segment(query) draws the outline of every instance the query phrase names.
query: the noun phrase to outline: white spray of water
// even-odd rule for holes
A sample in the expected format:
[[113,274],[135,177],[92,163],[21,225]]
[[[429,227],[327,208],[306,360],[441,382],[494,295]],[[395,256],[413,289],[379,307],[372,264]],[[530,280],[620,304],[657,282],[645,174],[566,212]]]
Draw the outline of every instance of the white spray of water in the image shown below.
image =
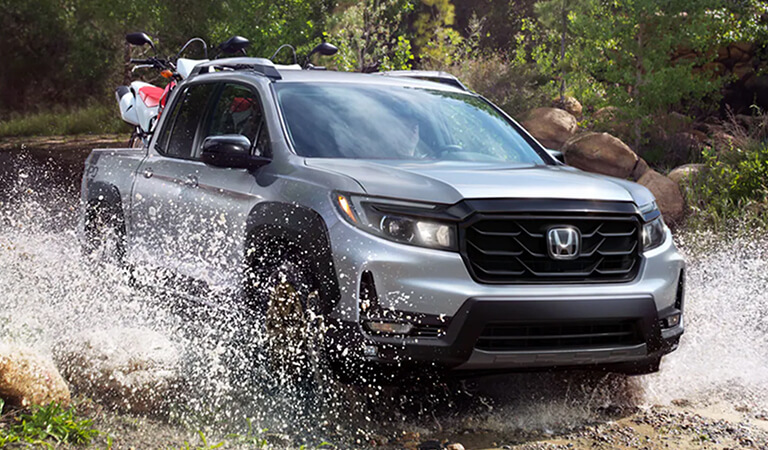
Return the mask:
[[334,384],[335,392],[309,412],[296,406],[295,396],[258,386],[264,369],[248,359],[248,352],[241,348],[242,341],[256,338],[242,321],[216,308],[178,314],[171,306],[180,300],[130,286],[124,273],[111,266],[97,267],[81,257],[75,231],[76,198],[37,195],[32,180],[20,177],[10,189],[19,200],[0,209],[0,339],[32,346],[46,353],[66,343],[69,337],[86,328],[139,327],[157,331],[172,340],[183,356],[187,392],[178,401],[179,420],[199,427],[224,421],[242,423],[243,417],[256,417],[255,425],[317,442],[326,437],[355,444],[375,434],[387,435],[403,429],[450,432],[471,429],[491,430],[504,434],[570,429],[594,420],[611,408],[636,405],[643,400],[654,403],[684,398],[696,401],[711,398],[768,407],[768,287],[768,241],[743,238],[721,242],[718,236],[682,235],[680,244],[689,254],[685,335],[679,350],[666,358],[659,374],[644,377],[588,376],[576,373],[522,374],[411,388],[342,388]]
[[686,331],[679,349],[665,359],[660,372],[645,378],[644,384],[648,401],[664,403],[680,398],[696,402],[728,401],[754,405],[763,408],[768,407],[768,240],[758,234],[734,238],[706,233],[687,233],[680,236],[679,244],[688,254],[685,318]]

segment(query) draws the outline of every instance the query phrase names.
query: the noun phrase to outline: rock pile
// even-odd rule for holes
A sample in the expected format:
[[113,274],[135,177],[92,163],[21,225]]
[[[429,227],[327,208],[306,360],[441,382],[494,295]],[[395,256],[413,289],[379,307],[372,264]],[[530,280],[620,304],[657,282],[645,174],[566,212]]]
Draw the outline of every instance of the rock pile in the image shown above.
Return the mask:
[[[648,188],[655,196],[660,209],[669,223],[676,223],[683,218],[685,206],[683,196],[677,182],[655,171],[649,169],[648,164],[641,158],[626,144],[618,138],[609,133],[579,132],[577,119],[566,110],[555,108],[537,108],[529,113],[523,125],[541,144],[550,149],[562,151],[567,164],[585,171],[636,181]],[[606,110],[601,114],[605,116],[614,116],[616,111]]]
[[531,111],[522,125],[543,145],[549,149],[558,150],[578,131],[578,122],[576,118],[566,111],[558,108],[538,108]]

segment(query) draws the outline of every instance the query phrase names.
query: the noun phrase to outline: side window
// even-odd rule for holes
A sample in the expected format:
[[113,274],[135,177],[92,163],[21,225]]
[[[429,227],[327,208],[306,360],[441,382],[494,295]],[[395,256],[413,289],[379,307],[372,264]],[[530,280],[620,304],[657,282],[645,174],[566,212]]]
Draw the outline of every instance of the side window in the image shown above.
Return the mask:
[[268,142],[266,128],[261,106],[257,93],[247,87],[235,84],[224,84],[210,120],[210,125],[205,137],[233,134],[238,134],[247,137],[252,144],[256,155],[266,155],[268,151]]
[[[191,158],[193,154],[193,147],[195,136],[199,123],[205,112],[212,92],[215,86],[214,84],[202,84],[189,87],[184,94],[184,97],[177,102],[173,112],[175,117],[171,117],[173,124],[168,123],[165,128],[170,128],[170,136],[164,152],[167,156],[182,158]],[[178,108],[178,112],[174,111]]]
[[[168,108],[164,110],[161,114],[166,117],[162,127],[159,132],[158,138],[156,142],[155,147],[159,152],[165,154],[167,148],[169,135],[174,123],[182,101],[174,101],[170,103]],[[182,98],[186,95],[186,90],[182,92],[175,93]]]

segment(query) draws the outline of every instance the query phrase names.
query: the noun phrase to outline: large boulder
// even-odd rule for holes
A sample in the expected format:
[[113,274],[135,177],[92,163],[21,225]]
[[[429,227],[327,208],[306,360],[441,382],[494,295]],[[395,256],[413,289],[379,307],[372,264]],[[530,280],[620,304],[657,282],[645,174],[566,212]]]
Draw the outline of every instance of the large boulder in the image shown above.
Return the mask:
[[649,189],[655,196],[657,205],[664,216],[665,220],[673,224],[678,222],[683,218],[685,203],[680,189],[677,183],[669,178],[653,170],[648,170],[637,182]]
[[745,80],[754,73],[754,68],[751,63],[745,62],[741,62],[734,65],[732,69],[733,74],[741,80]]
[[643,158],[639,158],[637,162],[630,175],[630,178],[635,181],[639,180],[648,170],[650,170],[649,166]]
[[14,346],[7,344],[0,344],[0,397],[9,404],[20,407],[28,407],[32,405],[46,405],[53,402],[65,407],[69,405],[71,400],[69,388],[55,366],[52,360],[28,348]]
[[577,120],[573,115],[562,109],[556,108],[538,108],[531,111],[522,125],[543,145],[550,149],[559,150],[567,140],[571,138],[578,130],[578,124]]
[[151,330],[134,328],[117,328],[108,330],[92,330],[81,333],[61,345],[57,353],[64,375],[76,390],[91,396],[99,402],[123,411],[138,413],[158,413],[164,410],[180,385],[180,358],[176,346],[164,336]]
[[694,180],[703,169],[707,165],[703,164],[695,164],[685,164],[678,167],[672,170],[667,176],[669,178],[680,185],[687,184],[689,180]]
[[619,139],[607,133],[583,133],[568,141],[562,150],[567,164],[590,172],[594,172],[621,178],[626,178],[630,176],[638,163],[639,158],[630,148]]
[[577,118],[581,117],[583,112],[583,107],[579,101],[575,98],[570,96],[566,96],[562,99],[557,96],[553,101],[553,106],[564,110],[572,115]]

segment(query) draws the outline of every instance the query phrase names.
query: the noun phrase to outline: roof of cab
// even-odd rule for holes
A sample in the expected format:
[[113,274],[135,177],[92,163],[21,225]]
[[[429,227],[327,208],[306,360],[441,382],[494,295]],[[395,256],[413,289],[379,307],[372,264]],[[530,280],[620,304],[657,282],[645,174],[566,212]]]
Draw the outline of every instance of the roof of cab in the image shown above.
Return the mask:
[[309,83],[316,82],[339,83],[345,83],[398,86],[407,87],[415,87],[454,92],[467,93],[467,91],[446,84],[430,81],[412,78],[400,77],[392,77],[378,76],[374,74],[366,74],[355,72],[341,72],[329,70],[280,70],[281,80],[275,80],[275,84],[286,83]]
[[298,66],[280,66],[267,59],[261,58],[239,57],[214,60],[195,66],[189,78],[216,76],[226,76],[221,74],[226,73],[242,75],[254,74],[260,76],[265,76],[275,83],[345,83],[412,87],[461,93],[467,93],[467,91],[447,84],[414,78],[394,76],[379,76],[354,72],[343,72],[313,69],[308,70],[302,69]]

